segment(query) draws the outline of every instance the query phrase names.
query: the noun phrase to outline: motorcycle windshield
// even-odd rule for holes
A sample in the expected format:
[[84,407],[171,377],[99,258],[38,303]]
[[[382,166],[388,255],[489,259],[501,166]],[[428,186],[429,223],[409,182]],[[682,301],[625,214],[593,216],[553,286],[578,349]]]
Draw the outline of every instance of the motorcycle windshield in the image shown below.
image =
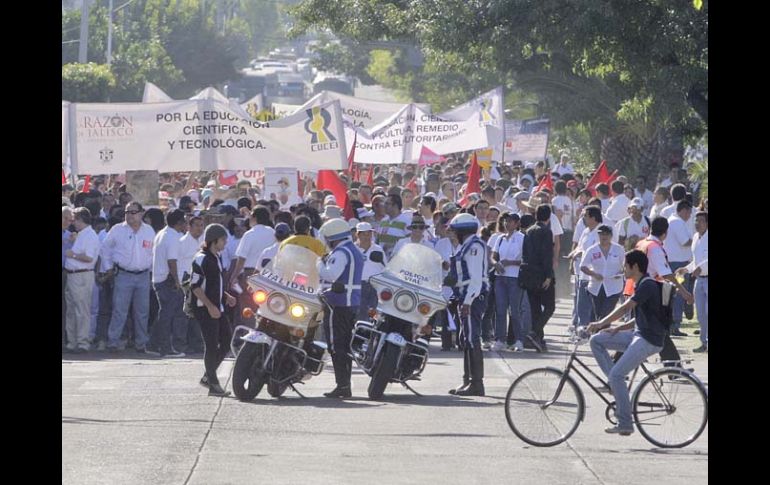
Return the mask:
[[276,255],[273,264],[272,273],[278,275],[286,283],[296,283],[307,288],[312,288],[317,291],[320,287],[320,282],[317,267],[318,256],[313,252],[306,248],[293,244],[287,244],[282,247]]
[[438,252],[421,244],[408,243],[387,263],[386,271],[404,282],[434,291],[440,292],[443,280],[442,259]]

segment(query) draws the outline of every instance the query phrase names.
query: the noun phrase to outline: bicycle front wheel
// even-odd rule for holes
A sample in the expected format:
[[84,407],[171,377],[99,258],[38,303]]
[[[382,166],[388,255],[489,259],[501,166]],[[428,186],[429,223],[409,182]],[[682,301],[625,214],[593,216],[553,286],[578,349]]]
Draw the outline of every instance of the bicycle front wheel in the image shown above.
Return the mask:
[[541,368],[528,371],[517,378],[509,388],[506,398],[506,419],[512,431],[521,439],[529,444],[542,447],[553,446],[566,440],[575,432],[584,413],[584,401],[582,393],[573,379],[560,370],[552,368]]
[[641,381],[633,396],[633,414],[638,430],[647,440],[657,446],[665,448],[680,448],[688,445],[697,439],[704,430],[708,420],[708,398],[704,386],[687,372],[673,368],[665,368],[654,372]]

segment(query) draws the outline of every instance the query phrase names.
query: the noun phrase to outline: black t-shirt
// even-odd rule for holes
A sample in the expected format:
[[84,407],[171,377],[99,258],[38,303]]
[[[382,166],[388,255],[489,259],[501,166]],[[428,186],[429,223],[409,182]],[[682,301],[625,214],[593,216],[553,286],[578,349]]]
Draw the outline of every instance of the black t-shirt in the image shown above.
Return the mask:
[[661,284],[645,275],[646,279],[641,280],[635,287],[634,294],[631,298],[637,305],[634,310],[636,325],[635,331],[651,344],[662,347],[666,333],[666,329],[660,319],[662,300]]
[[[195,256],[192,264],[191,285],[191,291],[197,288],[202,288],[206,296],[220,311],[224,310],[223,302],[224,291],[222,263],[220,257],[215,255],[206,249],[201,249]],[[193,293],[191,295],[193,308],[204,308],[204,306]]]

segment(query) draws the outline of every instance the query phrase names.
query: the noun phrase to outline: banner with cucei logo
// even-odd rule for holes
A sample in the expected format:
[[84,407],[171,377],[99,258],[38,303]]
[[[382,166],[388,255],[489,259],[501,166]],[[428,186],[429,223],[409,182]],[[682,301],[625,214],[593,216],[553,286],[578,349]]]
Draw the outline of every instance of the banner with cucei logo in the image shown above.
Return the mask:
[[466,120],[471,117],[475,117],[480,126],[487,127],[489,142],[489,147],[493,149],[492,157],[496,160],[501,160],[502,153],[505,137],[504,99],[502,85],[467,102],[441,114],[439,116],[448,120]]
[[[408,105],[403,103],[395,103],[371,100],[353,97],[334,92],[327,91],[322,91],[304,104],[300,109],[305,109],[335,100],[339,100],[342,111],[343,118],[347,123],[354,127],[370,130],[391,118],[392,116],[401,111]],[[416,103],[419,108],[426,112],[430,112],[430,104]]]
[[73,173],[103,174],[120,173],[130,170],[157,170],[161,172],[227,170],[252,170],[267,167],[289,167],[303,170],[342,169],[346,167],[346,144],[341,112],[338,100],[298,112],[279,120],[260,122],[243,115],[242,109],[212,98],[152,103],[74,103],[69,105],[70,151]]

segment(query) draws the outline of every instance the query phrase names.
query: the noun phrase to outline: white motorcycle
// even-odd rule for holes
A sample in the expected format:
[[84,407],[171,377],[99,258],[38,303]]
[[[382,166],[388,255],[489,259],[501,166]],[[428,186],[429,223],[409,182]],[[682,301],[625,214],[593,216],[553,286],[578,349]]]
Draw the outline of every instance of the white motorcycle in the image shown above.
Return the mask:
[[[322,319],[323,306],[320,300],[320,283],[316,264],[318,256],[308,249],[295,245],[287,245],[282,248],[275,257],[272,268],[266,268],[248,278],[248,290],[258,307],[257,329],[244,326],[236,327],[230,346],[236,358],[233,372],[232,385],[235,396],[242,401],[250,401],[257,396],[266,383],[269,395],[279,398],[289,386],[302,397],[295,386],[322,372],[327,345],[323,342],[312,340]],[[248,308],[243,311],[247,318],[253,316],[253,311]],[[241,340],[240,348],[235,344]]]
[[392,259],[381,274],[372,276],[368,281],[376,290],[378,297],[377,315],[370,321],[358,321],[354,328],[350,347],[353,360],[372,378],[367,392],[371,400],[381,398],[388,384],[392,382],[400,383],[417,394],[406,382],[410,380],[418,380],[428,361],[428,340],[420,335],[431,333],[428,321],[435,312],[445,308],[448,304],[441,293],[443,277],[441,256],[434,250],[419,244],[407,244]]

